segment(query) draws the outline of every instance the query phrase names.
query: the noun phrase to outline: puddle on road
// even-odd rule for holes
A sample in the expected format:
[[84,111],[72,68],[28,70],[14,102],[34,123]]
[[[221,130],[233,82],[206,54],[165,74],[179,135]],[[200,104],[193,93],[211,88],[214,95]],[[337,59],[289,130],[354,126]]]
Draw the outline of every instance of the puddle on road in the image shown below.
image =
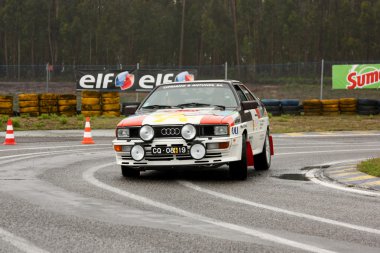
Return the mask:
[[274,177],[281,179],[289,180],[302,181],[310,181],[308,180],[310,179],[306,178],[305,174],[281,174],[283,175],[273,176]]

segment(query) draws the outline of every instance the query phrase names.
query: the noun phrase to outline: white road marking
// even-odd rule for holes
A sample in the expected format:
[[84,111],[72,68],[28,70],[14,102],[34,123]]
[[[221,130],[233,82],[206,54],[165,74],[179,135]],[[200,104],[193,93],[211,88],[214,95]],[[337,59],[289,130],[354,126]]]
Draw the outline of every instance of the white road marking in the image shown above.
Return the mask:
[[40,248],[39,248],[30,242],[7,231],[1,228],[0,229],[0,239],[11,244],[18,249],[24,252],[29,253],[46,253],[49,252],[44,250]]
[[[71,145],[69,146],[57,146],[41,147],[25,148],[7,149],[0,150],[0,152],[14,151],[31,150],[47,149],[54,148],[54,149],[59,148],[66,148],[79,147],[83,147],[83,145]],[[92,147],[97,146],[112,146],[112,144],[93,144],[91,145]]]
[[105,168],[109,166],[114,165],[114,163],[110,163],[91,168],[82,174],[83,179],[88,182],[98,187],[109,191],[130,199],[164,210],[186,217],[190,218],[210,224],[236,231],[253,236],[259,238],[263,240],[270,241],[277,244],[282,244],[291,247],[312,252],[334,252],[325,249],[310,245],[294,241],[267,233],[249,228],[221,221],[204,216],[194,213],[172,206],[141,196],[120,189],[106,184],[96,179],[94,175],[99,169]]
[[311,170],[306,173],[306,177],[312,181],[312,182],[331,188],[348,192],[353,193],[359,194],[367,196],[376,197],[380,197],[380,193],[376,192],[361,190],[338,185],[333,183],[331,183],[324,181],[321,180],[316,177],[315,174],[318,170],[319,169],[314,169],[312,170]]
[[[281,153],[275,153],[275,156],[288,155],[308,154],[324,153],[328,153],[345,152],[350,152],[367,151],[380,151],[380,148],[376,148],[378,149],[353,149],[337,150],[333,150],[315,151],[311,151],[299,152]],[[275,149],[276,151],[276,148]]]
[[380,235],[380,230],[351,224],[337,221],[335,220],[324,218],[307,214],[292,211],[267,205],[254,202],[236,197],[228,195],[207,189],[201,187],[192,183],[185,181],[177,181],[182,185],[188,188],[201,192],[206,193],[213,196],[233,202],[234,202],[268,210],[275,212],[282,213],[289,215],[312,220],[333,225],[338,226],[344,227],[365,232],[376,234]]
[[104,148],[88,148],[86,149],[75,149],[69,150],[71,149],[60,151],[54,151],[42,152],[30,153],[14,155],[0,157],[0,159],[7,159],[11,158],[22,157],[36,155],[42,155],[46,154],[46,155],[50,154],[65,153],[69,153],[73,151],[86,151],[90,152],[93,150],[104,150]]

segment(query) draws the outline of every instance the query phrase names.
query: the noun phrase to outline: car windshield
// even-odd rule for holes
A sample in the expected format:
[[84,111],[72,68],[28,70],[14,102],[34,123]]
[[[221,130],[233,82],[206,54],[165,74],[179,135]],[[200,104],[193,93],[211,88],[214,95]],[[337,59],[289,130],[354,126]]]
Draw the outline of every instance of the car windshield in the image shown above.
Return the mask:
[[152,93],[142,106],[143,109],[151,109],[177,107],[208,107],[212,106],[221,109],[229,107],[238,107],[237,102],[233,93],[229,85],[221,83],[190,83],[188,84],[177,84],[161,86]]

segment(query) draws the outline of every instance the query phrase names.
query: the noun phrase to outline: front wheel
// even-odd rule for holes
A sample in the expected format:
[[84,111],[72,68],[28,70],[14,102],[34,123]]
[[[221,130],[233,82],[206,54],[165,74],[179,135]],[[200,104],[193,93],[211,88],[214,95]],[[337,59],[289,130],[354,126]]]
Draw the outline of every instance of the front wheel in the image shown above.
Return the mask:
[[138,170],[136,170],[127,166],[121,166],[122,175],[127,178],[128,177],[139,177],[140,175],[140,171]]
[[242,144],[241,159],[242,160],[229,163],[229,172],[232,179],[239,180],[246,180],[247,178],[248,173],[247,162],[246,138],[243,134],[242,139]]
[[267,170],[270,168],[271,162],[271,154],[269,138],[269,132],[267,132],[266,137],[264,143],[263,149],[261,153],[254,156],[254,166],[256,170]]

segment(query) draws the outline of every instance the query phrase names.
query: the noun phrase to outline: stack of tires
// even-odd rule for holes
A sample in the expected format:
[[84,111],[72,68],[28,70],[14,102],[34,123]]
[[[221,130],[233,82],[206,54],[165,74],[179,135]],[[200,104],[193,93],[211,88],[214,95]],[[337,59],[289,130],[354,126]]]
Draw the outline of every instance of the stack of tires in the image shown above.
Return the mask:
[[39,97],[39,110],[40,114],[56,114],[58,111],[58,106],[57,95],[55,94],[48,93],[44,94],[40,94]]
[[280,101],[281,105],[281,109],[283,114],[292,115],[300,115],[300,111],[299,100],[293,99],[284,99]]
[[82,115],[87,116],[85,117],[99,116],[102,114],[101,99],[100,93],[96,91],[82,91],[81,104],[81,111]]
[[269,113],[273,116],[280,116],[281,114],[281,101],[276,99],[263,99],[262,101],[265,106],[266,109],[268,113]]
[[302,104],[303,104],[304,115],[309,116],[316,116],[321,115],[322,109],[322,104],[320,100],[318,99],[312,99],[308,100],[304,100]]
[[341,114],[350,115],[355,115],[357,110],[357,99],[355,98],[342,98],[340,99],[339,100],[339,106]]
[[337,99],[328,99],[324,100],[321,100],[322,108],[322,114],[325,116],[335,116],[340,114],[339,105],[339,100]]
[[357,113],[360,115],[374,115],[379,114],[378,100],[366,99],[358,99],[357,102]]
[[119,117],[120,115],[120,97],[118,92],[105,92],[101,94],[102,110],[102,115],[107,116],[114,116]]
[[19,108],[20,116],[30,116],[34,117],[39,116],[39,98],[38,94],[19,94],[18,97],[19,104]]
[[0,116],[12,116],[13,114],[13,96],[1,95],[0,96]]
[[68,116],[72,116],[76,115],[77,111],[77,102],[76,95],[70,94],[63,94],[58,96],[58,110],[60,115]]

